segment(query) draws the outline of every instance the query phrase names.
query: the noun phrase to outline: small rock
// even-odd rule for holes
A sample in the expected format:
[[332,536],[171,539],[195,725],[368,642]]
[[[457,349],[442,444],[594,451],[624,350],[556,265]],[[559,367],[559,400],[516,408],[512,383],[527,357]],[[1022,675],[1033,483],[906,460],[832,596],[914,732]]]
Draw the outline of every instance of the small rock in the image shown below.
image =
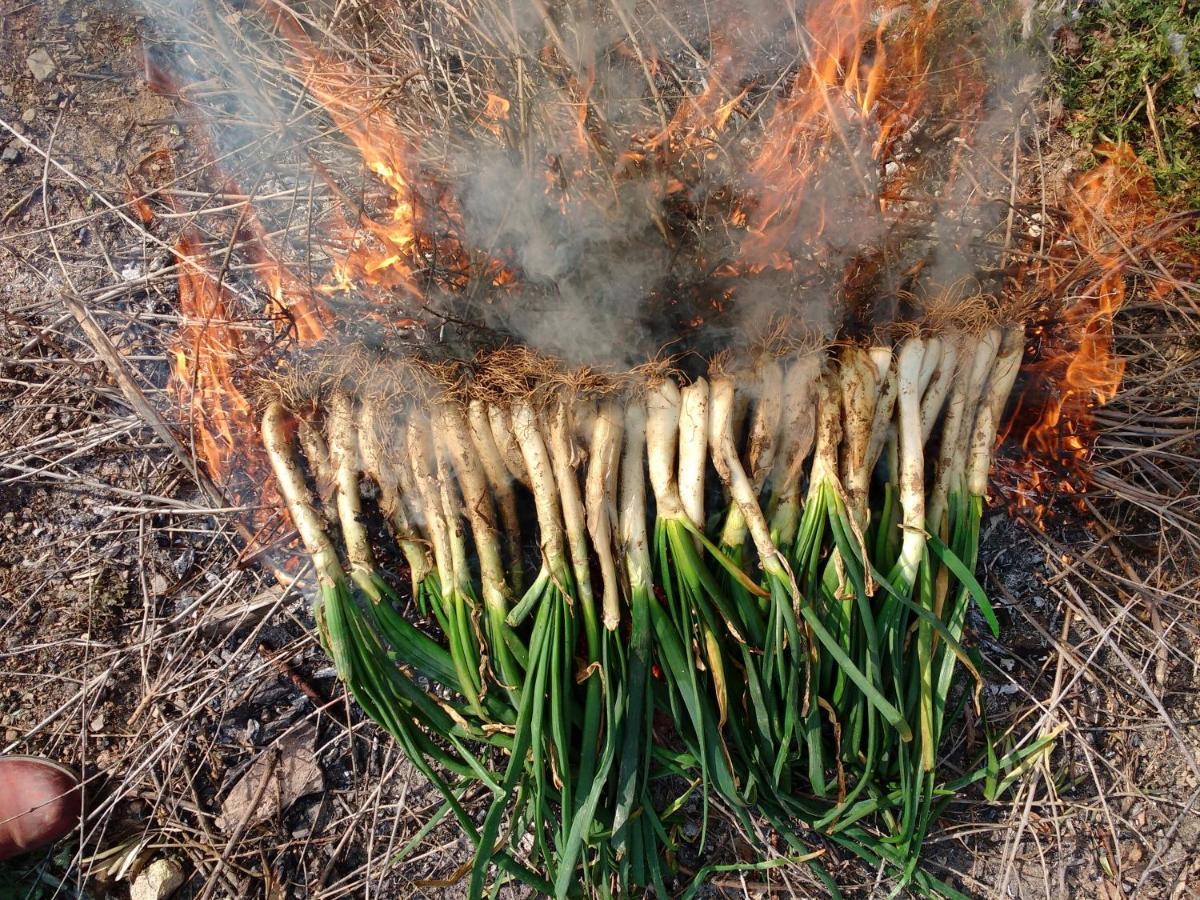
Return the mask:
[[153,861],[140,872],[131,886],[130,893],[131,900],[164,900],[177,890],[184,882],[182,867],[174,859],[160,858]]
[[183,553],[171,563],[176,573],[181,579],[191,568],[193,564],[195,556],[194,550],[190,547],[185,547]]
[[28,125],[33,124],[37,117],[37,110],[31,107],[24,111],[21,118],[23,123]]
[[150,587],[153,594],[160,597],[165,595],[169,589],[170,584],[166,578],[160,574],[156,574],[151,577]]
[[57,65],[45,49],[39,48],[29,55],[26,62],[31,74],[40,82],[46,82],[54,75],[57,69]]
[[100,712],[89,721],[89,728],[93,733],[103,731],[106,721],[104,712]]
[[16,145],[10,143],[0,154],[0,162],[8,164],[15,164],[21,159],[21,151]]
[[4,82],[0,82],[0,95],[4,96],[5,98],[10,99],[14,96],[14,89],[11,84]]
[[7,729],[5,733],[5,742],[9,744],[17,742],[20,737],[20,732],[15,729]]

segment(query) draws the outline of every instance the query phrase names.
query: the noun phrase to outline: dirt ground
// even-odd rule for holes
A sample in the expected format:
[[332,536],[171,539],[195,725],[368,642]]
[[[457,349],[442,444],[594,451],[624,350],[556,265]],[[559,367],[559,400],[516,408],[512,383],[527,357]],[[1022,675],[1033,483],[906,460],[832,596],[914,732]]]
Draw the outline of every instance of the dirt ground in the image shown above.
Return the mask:
[[[310,632],[306,601],[242,557],[237,508],[222,507],[199,488],[191,461],[151,426],[138,394],[180,435],[187,436],[164,393],[167,340],[176,320],[170,250],[182,221],[161,215],[144,225],[125,198],[186,169],[187,142],[174,104],[148,87],[138,21],[125,9],[82,1],[5,4],[0,13],[0,363],[0,749],[56,757],[86,774],[86,817],[77,833],[44,856],[0,866],[0,897],[126,896],[137,874],[155,859],[177,864],[188,897],[457,896],[454,876],[468,849],[454,827],[429,820],[441,804],[386,736],[352,709]],[[1191,284],[1159,301],[1134,297],[1119,320],[1119,349],[1132,360],[1123,392],[1102,415],[1096,479],[1083,513],[1070,508],[1043,533],[996,511],[986,520],[980,573],[1002,616],[1003,639],[981,645],[994,671],[985,701],[989,721],[1020,736],[1062,728],[1053,750],[994,802],[979,796],[950,806],[927,851],[931,870],[973,895],[993,897],[1188,897],[1200,893],[1200,700],[1196,688],[1200,617],[1196,600],[1199,466],[1195,465],[1200,349],[1200,292]],[[713,890],[728,896],[817,896],[805,870],[731,876]],[[852,894],[876,895],[874,875],[849,862],[831,867]],[[134,377],[127,385],[115,378],[105,339]],[[288,774],[239,782],[252,766]]]

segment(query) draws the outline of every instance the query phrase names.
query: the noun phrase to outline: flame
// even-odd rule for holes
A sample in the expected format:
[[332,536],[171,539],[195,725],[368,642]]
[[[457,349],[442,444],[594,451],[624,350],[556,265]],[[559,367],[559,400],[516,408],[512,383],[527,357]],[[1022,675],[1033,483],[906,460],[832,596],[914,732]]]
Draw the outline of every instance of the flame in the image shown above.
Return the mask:
[[491,92],[486,92],[486,104],[481,116],[481,125],[497,137],[502,137],[504,132],[502,125],[508,121],[511,104],[507,98]]
[[[1030,345],[1023,370],[1024,384],[1004,433],[1018,440],[1024,456],[1001,463],[996,484],[1017,510],[1041,526],[1051,511],[1054,496],[1083,494],[1089,482],[1088,469],[1096,436],[1093,411],[1115,397],[1125,372],[1125,362],[1114,350],[1113,319],[1126,301],[1126,269],[1136,257],[1131,248],[1139,244],[1138,235],[1157,221],[1157,193],[1151,173],[1128,144],[1103,144],[1095,149],[1102,162],[1078,178],[1063,201],[1067,219],[1063,233],[1031,274],[1038,285],[1037,322],[1030,330]],[[1070,296],[1071,304],[1062,309],[1056,298]]]
[[[412,277],[411,256],[417,242],[417,211],[408,162],[412,149],[395,119],[363,85],[369,83],[364,73],[354,66],[322,52],[284,11],[278,11],[274,19],[295,55],[294,70],[331,117],[338,129],[351,141],[361,155],[364,165],[391,191],[390,209],[383,220],[371,217],[361,209],[353,226],[343,218],[339,232],[345,247],[341,259],[336,262],[331,283],[325,286],[325,292],[349,291],[363,285],[391,288],[409,286]],[[316,166],[331,185],[332,181],[322,167]],[[368,236],[376,241],[377,247],[364,240]]]
[[173,352],[172,387],[189,419],[188,433],[192,437],[197,457],[203,461],[212,479],[223,487],[230,487],[231,474],[265,472],[261,450],[256,443],[246,441],[246,435],[254,433],[255,423],[252,404],[238,386],[234,373],[243,360],[244,346],[230,314],[225,292],[215,273],[197,253],[198,242],[193,235],[185,234],[175,245],[175,256],[180,269],[179,286],[179,304],[181,323]]
[[[926,177],[935,165],[945,165],[934,188],[951,197],[958,181],[972,178],[963,158],[982,119],[989,87],[978,37],[965,36],[940,5],[898,0],[817,0],[795,28],[803,44],[802,61],[774,86],[738,81],[739,52],[728,38],[714,37],[702,83],[640,132],[615,138],[593,96],[598,73],[564,66],[551,41],[540,50],[543,62],[561,74],[556,97],[540,113],[556,136],[544,159],[523,160],[567,221],[607,214],[620,179],[639,178],[659,190],[655,224],[669,244],[683,243],[670,218],[729,235],[729,245],[696,265],[718,283],[700,285],[698,310],[672,299],[681,329],[697,329],[736,299],[737,280],[769,269],[808,275],[834,268],[846,295],[870,286],[881,265],[867,251],[899,224],[931,210]],[[287,66],[354,148],[371,177],[361,196],[349,196],[319,160],[309,160],[336,200],[317,239],[331,263],[308,283],[295,276],[251,207],[239,220],[253,269],[266,291],[274,332],[302,347],[324,340],[344,304],[355,303],[355,314],[401,329],[423,325],[425,290],[435,284],[450,294],[481,283],[496,293],[521,290],[522,271],[511,248],[466,249],[459,199],[427,171],[431,166],[365,70],[317,47],[283,5],[262,3],[292,54]],[[1036,285],[1038,313],[1017,411],[1009,426],[1026,456],[1008,470],[1026,497],[1082,489],[1093,436],[1091,410],[1116,394],[1125,368],[1113,349],[1112,319],[1125,300],[1126,244],[1153,214],[1153,184],[1128,147],[1110,147],[1103,164],[1081,178],[1064,204],[1061,235],[1016,281]],[[174,382],[182,402],[193,411],[197,452],[222,479],[249,461],[240,458],[252,412],[233,376],[240,362],[262,351],[233,324],[235,299],[205,267],[190,236],[180,241],[180,303],[185,319],[175,353]],[[513,116],[513,91],[492,83],[464,121],[487,142],[508,145],[530,112],[523,104]],[[615,48],[652,78],[665,77],[666,61],[623,42]],[[726,182],[705,171],[733,152],[749,157]],[[918,135],[946,152],[913,150]],[[1054,298],[1072,296],[1065,310]]]
[[987,85],[979,64],[966,44],[955,51],[952,63],[935,76],[928,63],[927,43],[938,33],[937,3],[923,11],[908,2],[876,3],[867,0],[838,0],[810,5],[806,23],[806,64],[797,72],[766,123],[758,151],[750,167],[751,186],[740,212],[746,231],[741,260],[750,269],[792,269],[822,237],[831,221],[827,204],[836,196],[838,217],[859,222],[880,221],[902,199],[905,185],[923,172],[919,159],[898,162],[897,145],[917,123],[936,117],[960,121],[959,136],[965,145],[978,120]]

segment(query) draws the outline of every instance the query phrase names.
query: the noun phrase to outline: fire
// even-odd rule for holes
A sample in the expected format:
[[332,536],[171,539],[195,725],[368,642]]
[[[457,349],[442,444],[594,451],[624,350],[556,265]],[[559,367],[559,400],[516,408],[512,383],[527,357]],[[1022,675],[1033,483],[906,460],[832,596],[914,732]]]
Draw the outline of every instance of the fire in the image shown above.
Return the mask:
[[246,440],[256,427],[251,403],[240,388],[234,373],[243,359],[244,348],[217,276],[197,253],[198,243],[192,235],[185,235],[176,243],[175,252],[180,271],[179,284],[179,306],[182,321],[173,353],[172,387],[188,417],[188,433],[193,437],[196,456],[204,462],[211,477],[220,485],[228,487],[233,473],[265,472],[266,468],[257,445]]
[[[1156,190],[1151,174],[1127,144],[1098,146],[1103,162],[1077,179],[1063,200],[1067,219],[1063,234],[1031,274],[1037,285],[1036,318],[1024,368],[1025,383],[1006,431],[1020,442],[1024,457],[1002,463],[997,484],[1019,510],[1041,525],[1055,495],[1081,495],[1088,483],[1088,469],[1095,437],[1093,411],[1116,396],[1126,365],[1113,346],[1113,319],[1126,301],[1126,269],[1135,257],[1130,248],[1139,244],[1138,234],[1156,221]],[[1071,296],[1072,300],[1065,308],[1056,298]]]
[[[803,45],[799,60],[772,84],[745,79],[732,36],[713,38],[702,80],[669,107],[658,109],[659,121],[619,136],[604,120],[595,66],[568,70],[561,61],[561,34],[534,54],[561,76],[539,114],[558,137],[540,159],[521,158],[566,223],[610,215],[622,181],[640,179],[658,190],[654,223],[672,252],[706,254],[695,266],[716,282],[697,286],[695,309],[665,293],[682,329],[695,330],[736,302],[739,280],[769,271],[839,278],[838,296],[869,288],[890,235],[936,210],[935,195],[954,196],[959,180],[975,191],[963,159],[978,132],[989,90],[980,35],[961,31],[939,4],[921,6],[899,0],[821,0],[808,6],[795,30]],[[475,287],[515,295],[523,288],[519,254],[506,247],[468,248],[460,199],[438,173],[368,71],[319,47],[283,5],[261,4],[291,52],[287,68],[354,148],[368,177],[360,194],[351,195],[311,152],[311,166],[335,199],[315,237],[329,264],[300,279],[249,206],[240,219],[254,272],[265,290],[274,332],[301,348],[319,343],[336,324],[335,311],[353,302],[354,315],[405,330],[423,324],[428,290],[470,296]],[[1114,396],[1124,369],[1113,350],[1112,319],[1125,300],[1126,242],[1153,216],[1149,177],[1128,148],[1112,147],[1105,162],[1082,178],[1066,201],[1060,236],[1016,281],[1038,286],[1037,323],[1030,333],[1030,360],[1011,432],[1020,442],[1026,461],[1006,466],[1022,497],[1082,488],[1092,440],[1091,410]],[[173,378],[183,402],[192,408],[198,453],[221,478],[229,475],[253,418],[233,372],[263,349],[231,323],[244,317],[197,258],[191,237],[180,242],[180,301],[185,317]],[[515,152],[515,134],[530,115],[528,96],[511,85],[486,82],[463,117],[472,135]],[[668,61],[623,43],[615,48],[649,78],[667,78]],[[728,243],[686,247],[690,233],[722,235]],[[1066,294],[1075,299],[1065,310],[1053,302]],[[967,1],[959,10],[986,17]],[[979,155],[996,150],[980,138]]]
[[[339,231],[343,249],[325,293],[350,291],[363,284],[391,288],[407,286],[411,277],[410,256],[417,239],[417,209],[408,170],[409,144],[393,118],[381,105],[380,100],[363,87],[365,73],[325,53],[314,45],[291,17],[280,11],[274,19],[296,56],[295,70],[338,127],[360,152],[364,164],[390,191],[390,209],[383,221],[370,216],[365,210],[355,209],[357,222],[348,222],[343,215]],[[334,186],[324,167],[314,164],[329,185]],[[343,197],[343,205],[355,207],[355,202]]]
[[511,104],[508,99],[489,91],[486,95],[486,105],[482,115],[482,126],[497,137],[503,136],[503,124],[508,121]]
[[902,160],[897,146],[923,121],[940,117],[960,122],[958,136],[964,145],[975,129],[986,92],[986,82],[973,47],[963,42],[939,72],[930,72],[928,45],[937,38],[936,4],[923,14],[906,2],[878,4],[866,0],[812,4],[805,23],[807,64],[799,69],[765,125],[759,149],[750,167],[752,183],[739,214],[745,225],[742,259],[752,271],[764,268],[791,269],[806,256],[805,249],[821,241],[832,218],[827,206],[833,196],[840,205],[831,215],[860,222],[877,221],[879,234],[886,230],[885,218],[903,216],[906,184],[917,181],[923,170],[919,160]]

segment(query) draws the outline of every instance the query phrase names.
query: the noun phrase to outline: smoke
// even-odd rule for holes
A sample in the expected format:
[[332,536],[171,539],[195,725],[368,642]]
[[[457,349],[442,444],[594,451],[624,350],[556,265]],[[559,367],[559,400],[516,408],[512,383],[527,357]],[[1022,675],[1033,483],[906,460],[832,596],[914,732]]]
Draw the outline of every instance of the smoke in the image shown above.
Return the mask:
[[[388,5],[348,20],[331,20],[332,7],[314,4],[285,22],[356,74],[352,80],[396,123],[415,222],[427,234],[453,237],[467,262],[447,265],[435,245],[419,244],[410,286],[360,283],[330,300],[348,325],[359,326],[383,305],[418,315],[431,309],[576,363],[630,366],[666,346],[705,353],[739,344],[781,318],[805,334],[833,338],[851,322],[874,328],[908,312],[900,297],[931,297],[973,279],[998,260],[993,245],[1010,240],[1007,176],[1025,109],[1036,90],[1038,62],[965,2],[947,5],[925,47],[913,104],[886,90],[868,109],[858,107],[877,57],[885,76],[905,61],[871,36],[921,25],[897,9],[859,21],[855,4],[833,0],[802,4],[766,2],[567,3],[515,0],[509,3]],[[320,187],[332,172],[337,190],[317,191],[304,230],[296,229],[296,201],[260,205],[268,225],[288,228],[276,255],[320,284],[328,283],[330,224],[357,205],[385,221],[387,192],[360,168],[313,97],[314,62],[300,59],[273,13],[183,0],[153,0],[145,7],[180,82],[217,83],[208,100],[183,92],[213,137],[212,156],[262,193],[303,183]],[[802,92],[823,63],[821,53],[833,55],[835,82]],[[968,70],[984,95],[976,113],[970,104]],[[514,273],[514,281],[496,283],[497,263]],[[953,124],[957,112],[978,116],[977,122]]]

